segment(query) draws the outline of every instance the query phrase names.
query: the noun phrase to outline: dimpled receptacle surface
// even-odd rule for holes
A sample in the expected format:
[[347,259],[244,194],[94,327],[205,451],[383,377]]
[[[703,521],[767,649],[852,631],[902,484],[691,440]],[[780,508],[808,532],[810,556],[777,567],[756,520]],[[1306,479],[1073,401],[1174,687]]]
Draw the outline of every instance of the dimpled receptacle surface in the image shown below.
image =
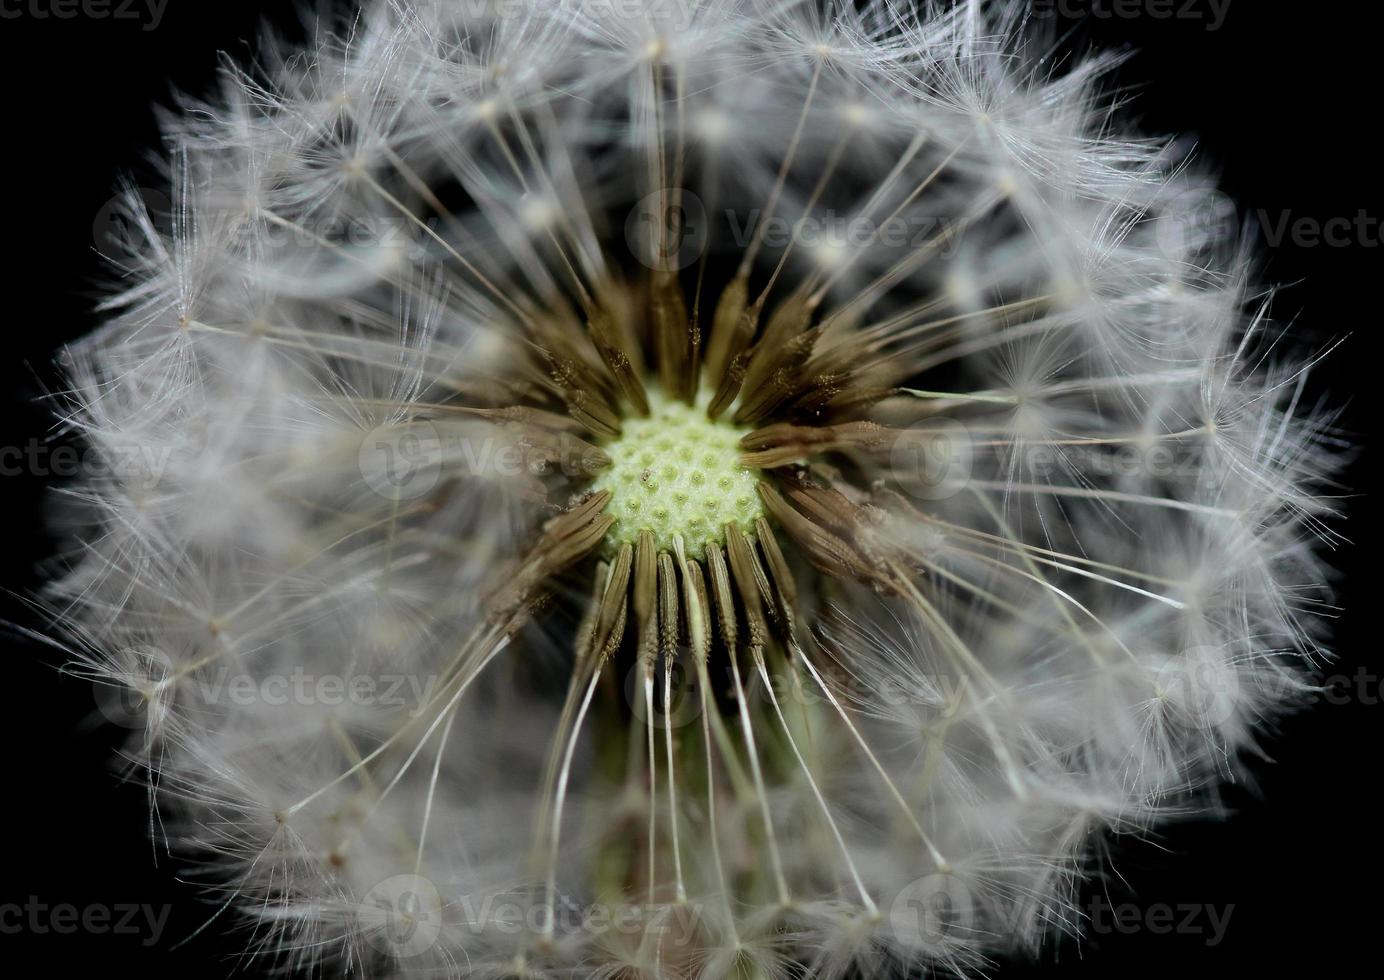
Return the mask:
[[674,537],[681,536],[689,557],[702,558],[707,540],[724,543],[724,525],[735,523],[752,535],[755,521],[765,513],[756,489],[757,473],[740,462],[739,440],[750,430],[706,418],[704,399],[693,407],[650,390],[650,416],[625,418],[620,436],[602,446],[613,462],[593,484],[593,490],[610,490],[613,496],[606,512],[616,519],[607,536],[608,551],[615,552],[623,543],[636,544],[641,530],[649,529],[659,550],[674,551]]

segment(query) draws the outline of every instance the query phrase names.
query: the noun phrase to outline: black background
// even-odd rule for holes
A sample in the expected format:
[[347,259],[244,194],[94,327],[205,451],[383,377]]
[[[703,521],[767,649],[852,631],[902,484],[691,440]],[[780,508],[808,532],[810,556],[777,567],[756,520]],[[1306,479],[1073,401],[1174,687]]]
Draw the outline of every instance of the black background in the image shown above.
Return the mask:
[[[1347,407],[1347,427],[1366,445],[1375,422],[1382,377],[1376,337],[1384,295],[1379,71],[1384,22],[1378,3],[1322,4],[1232,0],[1217,30],[1206,0],[1172,0],[1171,9],[1195,16],[1161,18],[1158,0],[1049,1],[1073,46],[1134,47],[1139,53],[1118,74],[1146,131],[1191,133],[1246,217],[1373,220],[1346,245],[1287,240],[1261,249],[1264,281],[1284,285],[1275,313],[1297,322],[1293,336],[1312,346],[1347,338],[1315,380]],[[1289,721],[1270,743],[1271,760],[1257,766],[1258,787],[1230,793],[1239,814],[1230,822],[1169,827],[1159,841],[1121,846],[1113,878],[1101,886],[1112,904],[1233,907],[1223,940],[1212,947],[1205,932],[1110,931],[1050,949],[1039,964],[1004,966],[997,975],[1097,977],[1267,971],[1270,976],[1333,974],[1351,964],[1370,965],[1379,937],[1379,723],[1384,717],[1376,642],[1378,527],[1363,461],[1352,472],[1345,545],[1333,561],[1340,572],[1336,675],[1364,673],[1343,703],[1325,703]],[[50,364],[54,348],[92,328],[94,285],[104,274],[94,247],[94,226],[122,171],[146,183],[145,155],[158,143],[152,107],[176,88],[207,93],[214,81],[219,49],[241,58],[263,17],[292,26],[291,4],[171,0],[154,30],[149,19],[36,18],[25,0],[0,0],[0,36],[0,132],[5,133],[0,219],[3,262],[0,447],[24,447],[49,435],[51,420],[41,394],[58,382]],[[61,976],[138,970],[141,977],[217,977],[258,970],[215,923],[194,937],[211,913],[148,841],[148,804],[141,788],[118,782],[111,760],[121,733],[94,724],[93,696],[83,683],[57,673],[57,655],[21,631],[35,622],[22,600],[39,582],[38,564],[52,547],[43,530],[46,475],[24,466],[0,476],[4,535],[0,539],[0,648],[0,902],[171,906],[158,943],[143,935],[0,933],[0,970]]]

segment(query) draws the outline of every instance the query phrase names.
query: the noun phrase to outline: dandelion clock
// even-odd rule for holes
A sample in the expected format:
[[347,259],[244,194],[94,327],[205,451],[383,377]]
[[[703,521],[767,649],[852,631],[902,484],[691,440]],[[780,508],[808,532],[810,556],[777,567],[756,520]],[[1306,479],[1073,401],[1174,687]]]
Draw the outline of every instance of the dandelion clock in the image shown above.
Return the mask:
[[1288,357],[1221,196],[1174,142],[1136,135],[1106,79],[1115,57],[1059,60],[1018,3],[785,0],[375,0],[323,10],[306,44],[263,43],[253,62],[227,62],[218,91],[166,114],[167,223],[132,191],[103,326],[65,352],[64,418],[96,452],[122,460],[71,488],[84,531],[51,595],[79,664],[136,721],[127,750],[149,783],[155,836],[212,900],[214,923],[288,973],[372,977],[828,978],[978,975],[999,959],[1082,931],[1076,894],[1118,836],[1150,834],[1172,816],[1217,815],[1263,729],[1299,699],[1319,650],[1330,419],[1304,395],[1307,363]]

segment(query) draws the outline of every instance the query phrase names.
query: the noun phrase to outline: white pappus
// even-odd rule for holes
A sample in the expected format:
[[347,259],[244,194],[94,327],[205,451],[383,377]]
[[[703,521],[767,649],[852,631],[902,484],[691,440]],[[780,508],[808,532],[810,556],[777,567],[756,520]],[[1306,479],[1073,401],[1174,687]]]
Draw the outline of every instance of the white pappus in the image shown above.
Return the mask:
[[227,65],[220,93],[166,114],[173,207],[167,226],[129,194],[130,236],[104,326],[68,351],[65,421],[111,459],[144,459],[68,486],[77,538],[50,600],[85,673],[135,698],[133,757],[148,777],[161,835],[276,968],[361,976],[760,978],[972,973],[1005,952],[1081,928],[1075,893],[1112,836],[1219,809],[1217,792],[1264,728],[1304,692],[1319,645],[1331,508],[1319,498],[1336,465],[1331,411],[1307,402],[1307,374],[1250,283],[1252,255],[1217,218],[1215,189],[1170,141],[1131,136],[1101,85],[1114,57],[1054,64],[1017,3],[806,0],[373,0],[321,12],[302,47],[267,38],[254,68]]

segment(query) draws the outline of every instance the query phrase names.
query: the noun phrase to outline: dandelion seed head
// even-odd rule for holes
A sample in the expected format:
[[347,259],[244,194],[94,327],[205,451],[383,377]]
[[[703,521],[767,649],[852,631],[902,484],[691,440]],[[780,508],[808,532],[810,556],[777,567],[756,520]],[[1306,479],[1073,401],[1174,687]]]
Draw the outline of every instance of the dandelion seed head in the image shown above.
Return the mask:
[[1250,279],[1252,263],[1211,184],[1167,142],[1130,134],[1103,80],[1119,58],[1053,59],[1019,4],[711,0],[612,4],[603,0],[366,0],[295,48],[267,39],[253,70],[228,67],[221,92],[166,114],[173,207],[165,224],[129,195],[129,238],[104,326],[67,352],[63,419],[113,465],[70,486],[77,540],[51,598],[86,675],[125,698],[103,705],[148,771],[160,827],[280,967],[366,976],[765,978],[973,974],[1007,951],[1081,929],[1075,895],[1107,836],[1147,833],[1170,817],[1224,814],[1217,786],[1240,775],[1265,723],[1294,706],[1323,657],[1334,415],[1306,393],[1309,367]]

